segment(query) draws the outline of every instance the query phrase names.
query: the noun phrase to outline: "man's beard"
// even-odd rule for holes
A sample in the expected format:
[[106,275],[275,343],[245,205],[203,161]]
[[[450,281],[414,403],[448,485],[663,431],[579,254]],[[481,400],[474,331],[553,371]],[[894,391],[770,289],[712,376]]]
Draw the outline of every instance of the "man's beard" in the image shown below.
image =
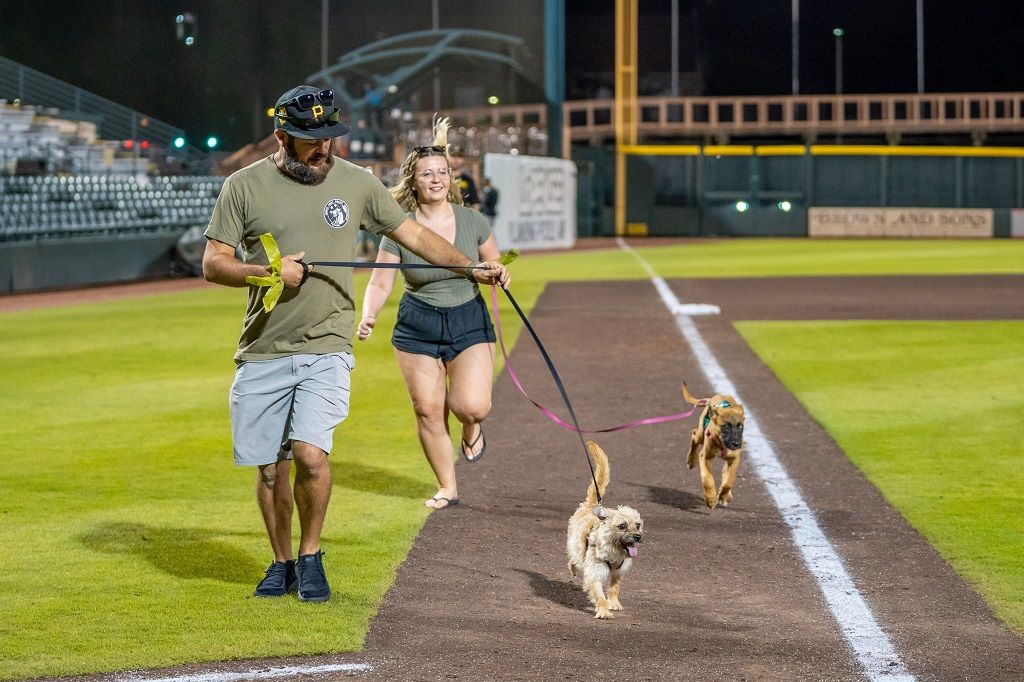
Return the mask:
[[[321,184],[334,164],[333,155],[333,139],[331,142],[326,153],[326,161],[320,169],[316,169],[299,161],[296,151],[294,139],[290,135],[284,147],[283,164],[285,172],[302,184],[313,185]],[[310,158],[311,161],[318,160],[320,154],[316,154]]]

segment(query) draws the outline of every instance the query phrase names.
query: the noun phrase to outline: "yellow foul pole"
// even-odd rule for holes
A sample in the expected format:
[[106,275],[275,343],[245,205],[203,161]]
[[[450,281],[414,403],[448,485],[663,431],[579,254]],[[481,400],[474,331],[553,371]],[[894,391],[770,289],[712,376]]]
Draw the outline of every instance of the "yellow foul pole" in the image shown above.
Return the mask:
[[616,235],[624,235],[626,231],[626,147],[634,146],[638,143],[637,62],[638,49],[637,42],[638,0],[616,0],[615,22],[616,26],[615,105],[614,119],[616,142],[616,168],[615,229]]

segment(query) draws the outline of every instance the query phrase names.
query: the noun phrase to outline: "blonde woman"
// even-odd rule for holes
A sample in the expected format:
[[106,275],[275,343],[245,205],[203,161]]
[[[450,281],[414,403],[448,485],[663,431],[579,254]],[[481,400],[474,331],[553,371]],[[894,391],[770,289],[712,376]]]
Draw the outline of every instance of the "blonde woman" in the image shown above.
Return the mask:
[[[392,342],[416,415],[418,435],[426,457],[438,480],[438,492],[424,504],[433,509],[443,509],[460,503],[447,418],[450,410],[461,424],[460,454],[469,462],[478,462],[485,454],[487,445],[482,425],[491,408],[491,385],[493,376],[495,335],[487,308],[475,282],[444,269],[404,269],[405,292],[400,303]],[[452,183],[453,176],[447,148],[448,118],[435,122],[433,145],[414,147],[401,166],[399,183],[390,191],[409,215],[475,261],[496,261],[500,256],[496,241],[484,216],[464,206],[461,195]],[[369,338],[376,324],[377,315],[391,294],[397,275],[396,269],[375,269],[366,288],[357,336],[361,341]],[[407,249],[385,236],[378,252],[377,263],[426,263]]]

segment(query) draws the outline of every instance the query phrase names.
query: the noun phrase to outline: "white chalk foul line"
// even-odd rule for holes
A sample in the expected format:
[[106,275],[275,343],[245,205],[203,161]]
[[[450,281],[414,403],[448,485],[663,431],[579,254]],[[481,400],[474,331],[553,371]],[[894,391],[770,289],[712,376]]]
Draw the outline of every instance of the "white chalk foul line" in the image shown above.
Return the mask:
[[110,679],[114,682],[238,682],[252,680],[259,680],[342,672],[366,672],[372,669],[370,665],[361,663],[344,663],[313,666],[290,666],[270,668],[255,668],[241,672],[210,672],[168,677],[151,677],[135,674],[118,675]]
[[[871,680],[910,682],[916,679],[906,669],[890,640],[878,624],[871,611],[818,522],[814,513],[803,499],[797,486],[788,475],[750,409],[745,408],[745,452],[781,513],[808,568],[814,576],[825,599],[847,642]],[[715,391],[732,395],[742,404],[743,400],[688,315],[678,313],[682,305],[668,286],[635,250],[618,237],[618,246],[638,260],[648,274],[663,301],[675,318],[678,326]]]

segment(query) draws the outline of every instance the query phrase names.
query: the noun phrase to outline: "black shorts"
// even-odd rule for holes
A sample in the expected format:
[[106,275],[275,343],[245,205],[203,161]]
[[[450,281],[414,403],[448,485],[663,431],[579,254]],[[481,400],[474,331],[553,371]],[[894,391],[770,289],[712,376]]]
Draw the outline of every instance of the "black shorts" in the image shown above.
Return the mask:
[[472,300],[454,307],[439,307],[428,304],[406,293],[400,301],[392,342],[397,349],[410,353],[428,355],[449,362],[465,349],[480,343],[494,343],[496,339],[493,326],[483,298],[479,294]]

